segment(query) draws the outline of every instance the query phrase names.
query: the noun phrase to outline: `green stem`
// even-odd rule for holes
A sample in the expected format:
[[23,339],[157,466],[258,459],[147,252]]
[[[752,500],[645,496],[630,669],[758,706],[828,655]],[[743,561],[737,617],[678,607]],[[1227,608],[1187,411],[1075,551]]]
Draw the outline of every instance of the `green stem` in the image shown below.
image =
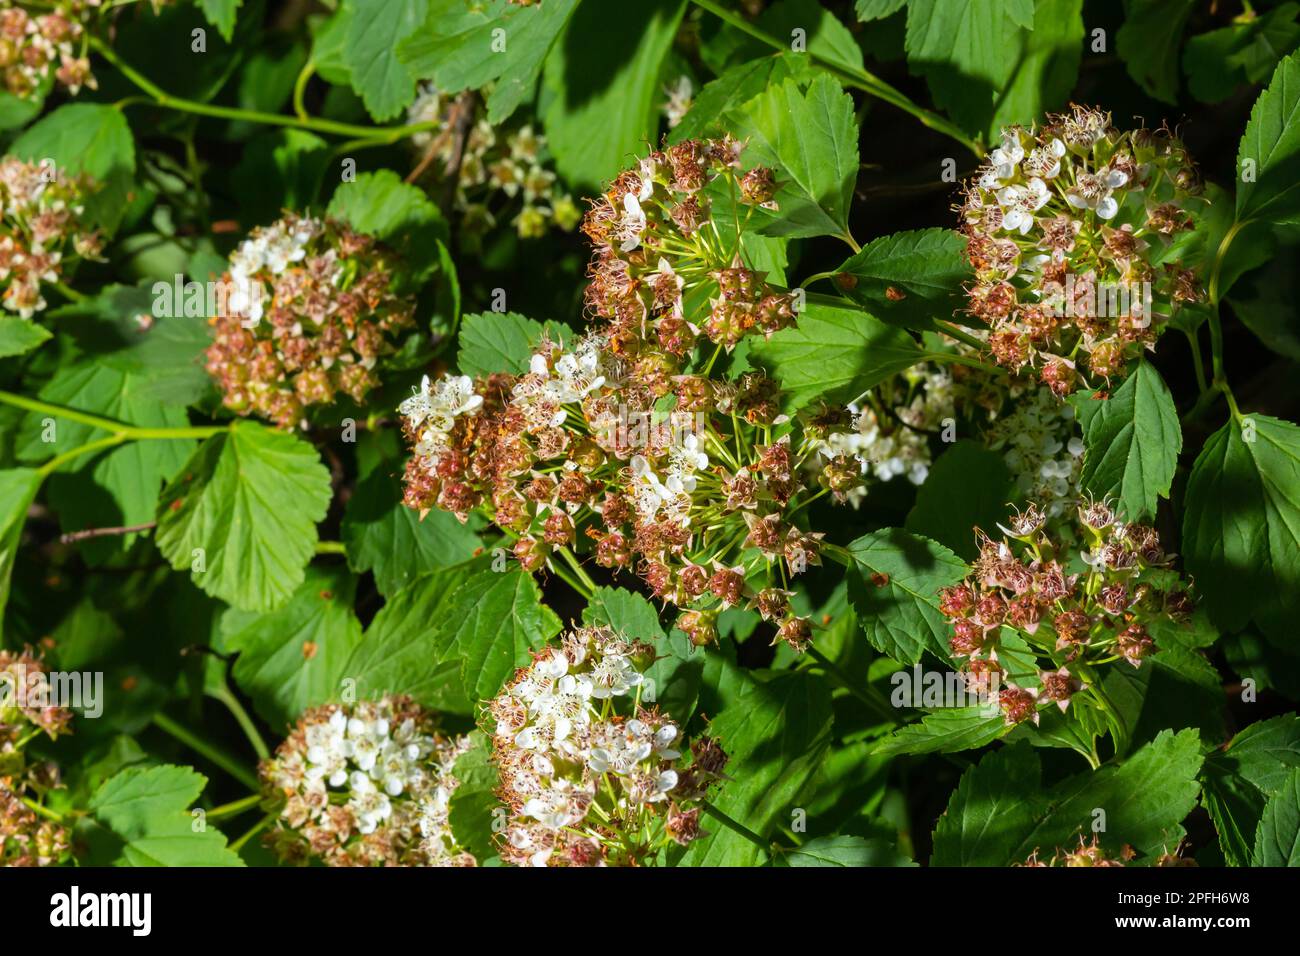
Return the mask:
[[206,819],[216,819],[237,816],[257,806],[262,800],[261,794],[253,794],[241,799],[206,810]]
[[[835,62],[810,50],[809,57],[822,68],[839,77],[846,83],[898,108],[918,119],[922,124],[959,142],[979,158],[983,158],[984,150],[981,144],[970,138],[950,121],[921,107],[901,92],[864,69]],[[788,43],[770,35],[735,12],[721,6],[712,0],[691,0],[695,5],[717,17],[738,30],[777,50],[785,52],[790,49]]]
[[39,469],[39,473],[42,477],[47,476],[66,463],[84,455],[104,448],[113,447],[124,442],[125,438],[118,434],[84,444],[62,454],[56,456],[48,461]]
[[558,550],[564,559],[570,566],[583,584],[592,592],[596,591],[597,585],[589,575],[582,566],[573,553],[567,546],[561,546]]
[[[369,127],[310,117],[290,116],[196,102],[169,94],[120,58],[112,48],[98,37],[90,36],[90,46],[120,72],[128,80],[150,97],[154,105],[167,109],[210,117],[301,129],[332,135],[352,137],[362,140],[391,137],[398,139],[417,133],[436,129],[438,124],[430,122],[391,127]],[[131,100],[124,100],[118,106],[130,105]]]
[[60,280],[56,280],[52,285],[59,293],[71,302],[76,303],[80,303],[87,300],[87,296],[70,287]]
[[260,761],[270,757],[270,752],[264,740],[244,707],[230,690],[228,686],[223,682],[215,688],[207,691],[208,695],[224,705],[240,726]]
[[4,391],[0,391],[0,402],[29,411],[60,417],[109,432],[120,441],[154,439],[166,440],[188,438],[206,438],[229,430],[229,426],[213,426],[162,428],[140,427]]
[[307,84],[316,71],[315,61],[309,58],[304,65],[295,82],[292,98],[294,112],[302,121],[311,121],[305,107],[304,102],[305,92]]
[[256,775],[238,761],[214,745],[204,740],[160,711],[151,719],[154,725],[184,745],[207,759],[253,791],[261,792]]
[[987,349],[987,344],[950,322],[938,321],[937,324],[945,335],[971,347],[982,353]]
[[346,547],[342,542],[334,541],[318,541],[315,547],[315,554],[338,554],[342,555],[346,554]]
[[230,851],[238,853],[250,840],[274,821],[279,814],[272,812],[266,815],[256,824],[249,830],[235,841],[229,844]]
[[1205,371],[1203,358],[1198,336],[1195,330],[1183,328],[1188,340],[1193,359],[1194,369],[1199,393],[1203,395],[1209,387]]
[[30,810],[39,815],[56,823],[64,824],[64,817],[60,814],[30,799],[29,797],[24,796],[20,798],[22,803]]

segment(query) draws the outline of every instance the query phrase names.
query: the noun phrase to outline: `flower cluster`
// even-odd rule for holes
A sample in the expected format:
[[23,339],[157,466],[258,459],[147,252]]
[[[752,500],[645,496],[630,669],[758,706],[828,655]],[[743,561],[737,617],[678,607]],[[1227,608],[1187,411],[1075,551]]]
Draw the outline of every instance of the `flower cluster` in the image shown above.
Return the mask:
[[824,412],[816,417],[810,429],[820,456],[813,462],[827,488],[831,489],[837,499],[857,506],[865,495],[869,477],[885,482],[902,475],[918,486],[926,480],[932,459],[931,436],[940,435],[955,413],[953,379],[947,370],[928,365],[918,365],[870,390],[862,405],[853,404],[845,411]]
[[[436,123],[438,128],[412,135],[412,144],[437,164],[433,170],[435,178],[455,177],[454,205],[469,236],[479,236],[490,230],[501,217],[509,217],[520,238],[540,238],[552,227],[570,232],[582,216],[573,198],[555,187],[556,174],[546,167],[546,139],[529,125],[502,131],[483,118],[473,121],[472,115],[461,115],[474,108],[463,99],[447,96],[433,86],[424,83],[408,112],[408,123]],[[463,124],[469,125],[463,134],[459,133]]]
[[1000,451],[1018,489],[1028,501],[1044,510],[1049,521],[1060,518],[1072,509],[1080,494],[1079,481],[1085,449],[1072,406],[1056,400],[1048,389],[1036,387],[1027,395],[1021,395],[1008,414],[993,421],[984,432],[983,438],[990,448]]
[[58,785],[57,769],[51,765],[30,762],[24,747],[36,736],[43,735],[51,739],[70,732],[71,711],[53,704],[47,667],[29,652],[16,653],[0,650],[0,866],[45,866],[57,863],[65,858],[69,849],[69,832],[64,825],[38,815],[30,805],[33,800]]
[[84,200],[96,187],[89,177],[70,177],[48,164],[29,163],[7,156],[0,163],[0,284],[3,288],[4,307],[27,319],[46,308],[41,285],[61,281],[65,266],[74,258],[90,259],[98,256],[102,247],[102,238],[86,221]]
[[[1121,847],[1118,856],[1112,855],[1099,844],[1098,837],[1094,834],[1087,842],[1080,834],[1078,846],[1072,850],[1058,847],[1049,859],[1041,860],[1037,848],[1021,866],[1030,867],[1126,867],[1137,858],[1137,853],[1131,845],[1126,844]],[[1184,867],[1197,865],[1194,859],[1182,857],[1177,848],[1174,853],[1164,852],[1154,862],[1155,867]]]
[[[1107,502],[1084,502],[1078,507],[1077,549],[1045,530],[1046,514],[1034,505],[1013,516],[1002,540],[995,541],[982,534],[979,555],[967,580],[940,593],[940,609],[951,621],[953,632],[949,647],[974,687],[1002,686],[997,699],[1009,724],[1038,719],[1039,705],[1052,702],[1065,711],[1073,694],[1094,684],[1097,667],[1122,659],[1135,667],[1157,650],[1148,626],[1161,619],[1184,620],[1194,608],[1192,598],[1173,573],[1154,528],[1121,521]],[[1018,632],[1039,660],[1038,688],[1022,687],[1004,680],[998,654],[1004,626]]]
[[287,429],[301,421],[308,406],[328,404],[341,392],[359,403],[379,381],[376,366],[380,358],[397,350],[397,335],[414,324],[414,299],[394,291],[399,266],[393,254],[371,238],[331,219],[321,220],[289,214],[270,226],[257,228],[231,255],[228,269],[218,285],[213,340],[206,353],[206,369],[219,385],[225,406],[241,415],[257,414]]
[[720,778],[727,757],[715,741],[703,737],[691,744],[689,761],[682,752],[679,728],[653,706],[654,686],[644,673],[656,656],[651,645],[628,640],[607,627],[578,628],[563,638],[561,647],[537,651],[530,666],[520,669],[486,709],[492,723],[493,760],[501,776],[498,794],[510,815],[500,839],[501,860],[516,865],[636,865],[651,861],[669,843],[685,845],[700,836],[701,802],[711,784]]
[[331,866],[473,866],[476,860],[457,846],[448,818],[450,799],[458,784],[452,772],[456,758],[468,749],[468,737],[449,738],[437,732],[434,717],[408,697],[394,696],[348,705],[328,705],[307,710],[273,756],[259,767],[267,800],[280,814],[267,841],[283,859],[300,863],[314,857]]
[[1188,203],[1199,191],[1198,176],[1183,145],[1165,129],[1118,132],[1105,112],[1076,106],[1070,114],[1054,116],[1038,131],[1015,127],[1003,131],[1001,143],[966,189],[961,208],[969,258],[977,278],[969,289],[970,313],[990,326],[989,347],[998,363],[1016,370],[1032,365],[1043,382],[1062,397],[1096,376],[1106,380],[1124,376],[1133,359],[1152,346],[1175,310],[1202,297],[1196,273],[1164,259],[1176,233],[1192,227]]
[[34,15],[13,0],[0,0],[0,68],[3,72],[5,89],[18,98],[28,98],[44,87],[50,75],[73,96],[83,87],[97,88],[87,55],[86,24],[90,9],[99,6],[99,0],[62,0],[46,12]]
[[[686,140],[643,158],[636,168],[624,171],[592,205],[581,227],[594,245],[585,303],[592,314],[610,319],[613,338],[618,341],[649,340],[664,352],[682,357],[692,350],[701,334],[720,348],[732,349],[747,334],[769,335],[795,323],[795,296],[767,284],[764,273],[746,267],[740,250],[741,206],[774,208],[775,181],[771,170],[761,167],[740,173],[741,144],[729,138],[706,141]],[[733,200],[729,212],[736,222],[720,223],[713,210],[723,197]]]
[[[569,549],[588,542],[599,566],[637,571],[659,598],[691,609],[678,623],[701,646],[716,639],[715,619],[722,608],[747,604],[778,626],[778,637],[801,650],[810,639],[811,624],[793,614],[780,583],[820,562],[820,535],[802,530],[789,517],[807,497],[800,470],[814,451],[812,445],[792,437],[792,423],[779,413],[774,384],[753,372],[732,383],[676,372],[672,362],[634,361],[615,353],[607,337],[594,332],[565,348],[544,341],[521,376],[498,374],[479,380],[452,375],[423,383],[399,408],[412,454],[405,473],[407,505],[422,512],[437,507],[463,517],[480,508],[514,539],[514,555],[528,571],[541,570],[553,557],[572,558]],[[755,588],[747,582],[753,573],[763,578]]]

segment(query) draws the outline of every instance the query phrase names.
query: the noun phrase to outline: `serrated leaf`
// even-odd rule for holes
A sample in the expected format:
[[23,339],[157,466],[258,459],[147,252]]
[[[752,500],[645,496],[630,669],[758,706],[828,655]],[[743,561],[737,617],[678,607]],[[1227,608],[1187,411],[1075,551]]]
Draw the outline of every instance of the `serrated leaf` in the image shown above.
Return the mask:
[[916,663],[927,649],[946,662],[949,626],[938,608],[938,594],[941,589],[959,583],[967,573],[967,564],[948,549],[928,539],[897,528],[886,528],[866,535],[849,544],[848,549],[854,563],[849,572],[849,597],[868,641],[884,654],[904,663]]
[[1262,82],[1272,73],[1281,57],[1293,52],[1300,41],[1300,26],[1295,21],[1300,9],[1300,4],[1287,2],[1251,18],[1239,18],[1227,26],[1190,38],[1184,47],[1182,64],[1191,94],[1203,102],[1212,103],[1227,99],[1241,84]]
[[833,404],[850,402],[890,376],[924,360],[926,354],[905,331],[887,324],[856,308],[809,296],[806,307],[798,316],[796,325],[776,333],[768,340],[754,344],[750,351],[751,361],[761,365],[778,381],[791,408],[803,407],[817,398]]
[[1251,865],[1273,867],[1300,867],[1300,769],[1291,773],[1279,790],[1270,798],[1264,810],[1257,835]]
[[[399,44],[398,55],[417,79],[428,79],[442,92],[453,94],[463,90],[486,88],[486,102],[489,122],[502,124],[520,105],[532,97],[543,62],[577,6],[577,0],[555,0],[527,6],[496,0],[480,5],[467,5],[461,0],[432,0],[423,26]],[[503,36],[506,48],[499,48]]]
[[1175,103],[1178,91],[1180,52],[1183,33],[1194,5],[1190,0],[1133,0],[1127,6],[1127,17],[1116,34],[1116,51],[1127,67],[1130,76],[1151,96],[1168,103]]
[[1187,484],[1182,548],[1187,566],[1215,624],[1223,631],[1240,630],[1252,619],[1268,634],[1290,635],[1300,610],[1300,459],[1300,427],[1262,414],[1234,418],[1208,439],[1195,462]]
[[236,20],[236,12],[242,4],[242,0],[199,0],[199,4],[208,22],[217,28],[221,36],[229,43],[232,38]]
[[982,747],[1007,734],[1012,729],[996,707],[991,714],[987,708],[978,706],[942,708],[928,713],[918,722],[902,726],[872,746],[871,753],[877,756],[889,755],[957,752]]
[[[832,717],[830,690],[821,679],[803,671],[790,672],[759,680],[728,663],[726,670],[736,682],[734,696],[709,724],[709,735],[715,737],[729,757],[726,772],[729,778],[711,801],[724,813],[759,835],[768,835],[780,820],[788,820],[790,807],[817,768],[830,741]],[[743,866],[761,864],[766,856],[759,847],[708,817],[702,821],[711,835],[689,845],[678,866]]]
[[539,110],[559,175],[574,186],[590,190],[613,178],[656,138],[658,106],[663,96],[659,76],[686,7],[685,0],[622,0],[617,18],[610,16],[608,7],[588,3],[580,4],[545,60]]
[[355,230],[377,238],[400,253],[417,283],[432,274],[438,263],[437,242],[449,242],[449,227],[441,212],[423,191],[405,182],[392,170],[383,169],[357,176],[354,181],[342,183],[336,188],[326,213],[347,223]]
[[782,865],[793,867],[908,867],[918,865],[902,854],[887,841],[879,838],[871,839],[847,835],[836,835],[813,839],[780,856]]
[[257,712],[277,729],[289,725],[306,709],[339,696],[347,662],[362,638],[361,626],[352,609],[357,583],[342,567],[308,567],[304,581],[284,605],[267,614],[229,609],[221,616],[221,630],[226,650],[238,654],[232,673],[237,686],[252,699]]
[[[269,610],[285,602],[304,580],[305,568],[318,542],[316,524],[324,518],[331,496],[330,474],[310,445],[291,434],[279,432],[250,421],[236,421],[228,431],[207,439],[161,494],[157,516],[156,542],[161,552],[176,570],[191,569],[192,581],[204,591],[244,610]],[[195,569],[195,549],[202,549],[202,570]]]
[[1279,63],[1268,86],[1256,101],[1238,149],[1236,212],[1237,222],[1263,218],[1275,222],[1293,222],[1300,213],[1300,121],[1296,118],[1300,109],[1300,52],[1287,57]]
[[540,323],[517,313],[480,312],[464,315],[458,335],[459,352],[457,361],[460,372],[473,376],[486,376],[496,373],[522,374],[528,370],[530,359],[538,343],[544,335],[549,335],[553,342],[566,342],[570,334],[568,328],[554,322]]
[[1085,47],[1083,0],[1038,0],[1034,5],[1032,29],[1021,34],[1021,45],[1012,77],[1005,88],[998,93],[996,108],[988,129],[988,140],[995,141],[1002,127],[1038,122],[1046,112],[1064,107],[1077,83],[1080,64]]
[[111,866],[243,866],[242,860],[227,847],[225,837],[212,825],[196,830],[189,808],[208,782],[205,777],[188,767],[162,765],[148,768],[129,768],[118,773],[101,785],[90,801],[89,808],[95,820],[110,830],[121,842]]
[[1097,400],[1089,392],[1076,393],[1071,399],[1083,430],[1086,449],[1080,481],[1082,487],[1097,497],[1117,497],[1127,520],[1136,521],[1154,515],[1158,497],[1168,497],[1182,444],[1182,435],[1177,410],[1170,390],[1154,367],[1142,360],[1131,375],[1107,400]]
[[361,96],[371,116],[380,121],[390,120],[408,107],[415,97],[415,76],[398,55],[397,46],[421,27],[428,11],[428,0],[348,0],[352,12],[342,50],[342,58],[349,70],[353,87]]
[[673,144],[686,139],[702,137],[723,126],[726,114],[737,109],[769,88],[797,75],[799,61],[783,53],[778,55],[767,55],[735,65],[704,85],[692,99],[691,108],[676,127],[669,132],[668,141]]
[[1290,775],[1300,769],[1300,719],[1293,713],[1252,724],[1241,731],[1224,747],[1207,756],[1202,773],[1202,801],[1214,822],[1225,860],[1232,866],[1250,866],[1255,837],[1268,799],[1278,793]]
[[458,844],[476,857],[480,864],[496,852],[494,838],[497,822],[494,813],[500,808],[504,809],[495,792],[499,785],[499,776],[490,759],[491,755],[489,739],[480,729],[470,733],[471,747],[458,758],[453,769],[453,775],[459,784],[450,799],[449,821]]
[[0,358],[22,355],[32,350],[51,338],[51,334],[48,330],[32,321],[18,316],[6,315],[0,317]]
[[992,451],[973,441],[962,439],[937,458],[917,493],[916,502],[904,523],[907,530],[928,537],[947,547],[966,560],[973,560],[978,552],[974,528],[992,530],[998,522],[1005,522],[1011,505],[1019,495],[1002,454]]
[[972,275],[965,254],[966,239],[952,230],[940,227],[898,233],[873,240],[836,270],[837,275],[852,278],[835,280],[846,296],[884,319],[897,315],[903,322],[951,317],[963,295],[962,284]]
[[733,118],[736,136],[749,141],[743,158],[747,165],[763,165],[774,169],[778,185],[776,200],[780,208],[776,220],[762,229],[766,234],[792,236],[848,235],[848,213],[858,172],[858,131],[851,98],[829,75],[820,72],[804,92],[793,78],[772,86],[740,108]]
[[459,522],[454,515],[435,509],[422,517],[402,503],[402,482],[380,468],[359,482],[346,507],[341,526],[341,535],[346,548],[349,565],[355,572],[373,571],[376,585],[382,595],[390,596],[424,574],[469,560],[482,544],[470,525]]
[[1090,835],[1096,808],[1106,812],[1106,829],[1098,834],[1101,844],[1115,855],[1128,843],[1146,861],[1164,852],[1172,852],[1185,833],[1181,822],[1193,808],[1199,788],[1196,777],[1202,761],[1197,733],[1190,730],[1176,734],[1166,731],[1122,763],[1079,774],[1047,789],[1042,788],[1039,757],[1026,742],[1018,742],[991,753],[964,775],[935,831],[933,866],[1004,866],[1025,861],[1036,849],[1042,857],[1050,857],[1058,848],[1068,850],[1077,846],[1080,833]]

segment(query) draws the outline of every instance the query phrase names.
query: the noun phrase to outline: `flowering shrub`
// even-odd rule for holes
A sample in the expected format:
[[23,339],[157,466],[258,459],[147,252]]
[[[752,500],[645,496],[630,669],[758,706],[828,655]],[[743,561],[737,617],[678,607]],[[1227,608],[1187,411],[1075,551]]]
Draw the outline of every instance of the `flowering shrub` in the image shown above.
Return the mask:
[[[477,867],[440,877],[467,888],[508,867],[1277,866],[1299,863],[1300,396],[1294,302],[1300,215],[1300,9],[1295,5],[765,0],[332,0],[322,3],[0,2],[0,606],[0,862],[44,866],[285,867],[285,893],[313,875],[289,867]],[[346,904],[296,923],[385,942],[392,918],[358,920],[354,886]],[[512,915],[497,936],[517,939],[540,896],[494,896]],[[576,889],[550,905],[604,928],[611,920]],[[1104,912],[1071,894],[1078,927]]]

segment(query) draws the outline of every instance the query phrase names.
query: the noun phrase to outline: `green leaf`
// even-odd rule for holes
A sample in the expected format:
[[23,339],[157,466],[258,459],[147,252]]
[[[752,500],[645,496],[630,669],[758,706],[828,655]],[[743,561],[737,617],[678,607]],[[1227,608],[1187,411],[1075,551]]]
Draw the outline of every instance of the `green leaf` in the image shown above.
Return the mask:
[[1212,103],[1227,99],[1241,85],[1262,82],[1272,73],[1281,57],[1293,52],[1300,41],[1300,26],[1295,21],[1300,9],[1300,4],[1288,2],[1254,17],[1234,21],[1228,26],[1192,37],[1185,45],[1182,62],[1191,94],[1203,102]]
[[1181,823],[1194,806],[1199,788],[1196,778],[1202,760],[1197,732],[1188,730],[1175,734],[1168,730],[1123,762],[1073,776],[1050,788],[1042,788],[1039,757],[1026,742],[1019,742],[991,753],[965,773],[935,831],[933,866],[1004,866],[1026,860],[1034,850],[1049,858],[1057,848],[1073,849],[1082,833],[1090,835],[1097,808],[1105,812],[1105,829],[1098,834],[1101,844],[1115,855],[1127,843],[1144,859],[1172,851],[1185,834]]
[[1252,860],[1252,866],[1279,867],[1300,867],[1300,770],[1292,772],[1277,793],[1270,798],[1264,811],[1256,838]]
[[938,594],[941,589],[959,583],[967,573],[967,564],[948,549],[930,540],[896,528],[885,528],[859,538],[847,547],[854,562],[849,571],[849,597],[868,640],[877,650],[903,663],[917,663],[926,649],[943,661],[948,660],[949,625],[938,609]]
[[1002,127],[1038,122],[1044,114],[1065,105],[1078,80],[1080,62],[1085,48],[1083,13],[1083,0],[1039,0],[1034,5],[1034,17],[1031,31],[1021,33],[1021,46],[1011,80],[998,94],[995,113],[989,124],[989,138],[994,140]]
[[86,201],[87,215],[111,233],[120,222],[126,206],[135,168],[134,141],[123,112],[107,104],[74,103],[61,106],[45,116],[25,131],[10,147],[10,152],[19,158],[35,162],[51,159],[59,171],[72,175],[87,173],[102,184],[102,188]]
[[1071,398],[1083,430],[1086,449],[1080,481],[1083,488],[1097,497],[1117,497],[1127,520],[1137,521],[1146,516],[1154,516],[1158,497],[1168,497],[1182,443],[1182,436],[1177,410],[1170,390],[1154,367],[1142,360],[1126,381],[1108,399],[1098,400],[1088,392],[1075,393]]
[[101,785],[90,801],[89,808],[95,819],[121,840],[111,865],[144,867],[219,866],[243,866],[241,859],[226,846],[226,838],[214,827],[200,824],[188,809],[207,784],[206,778],[188,767],[163,765],[147,768],[129,768],[118,773]]
[[855,11],[859,20],[864,22],[872,20],[883,19],[901,10],[908,0],[855,0]]
[[928,537],[949,548],[963,559],[973,560],[978,552],[974,528],[990,530],[1007,519],[1009,505],[1018,497],[1015,484],[1002,455],[970,440],[961,440],[938,457],[917,493],[916,502],[904,523],[907,530]]
[[330,475],[311,446],[294,435],[276,431],[250,421],[235,421],[229,431],[207,439],[161,496],[157,516],[157,546],[175,570],[191,569],[193,582],[206,592],[242,609],[266,611],[284,603],[301,584],[317,541],[316,523],[324,518],[331,496]]
[[1248,866],[1250,862],[1256,834],[1268,800],[1281,790],[1290,775],[1300,769],[1300,719],[1294,714],[1287,714],[1250,725],[1240,732],[1223,748],[1207,755],[1202,774],[1202,801],[1214,822],[1225,860],[1232,866]]
[[415,76],[398,55],[397,46],[422,26],[428,11],[428,0],[348,0],[352,13],[343,47],[343,61],[350,71],[352,86],[361,96],[369,113],[378,121],[390,120],[408,107],[415,98]]
[[447,712],[470,713],[477,702],[493,697],[508,677],[561,628],[561,621],[541,601],[541,593],[532,577],[515,566],[499,573],[490,570],[487,561],[476,561],[428,574],[397,594],[376,617],[345,671],[357,679],[363,693],[406,693]]
[[991,124],[998,99],[1009,86],[1021,57],[1025,29],[1034,26],[1033,0],[969,0],[960,4],[941,0],[909,0],[905,47],[910,71],[925,77],[937,104],[944,109],[968,132],[982,136]]
[[1024,833],[1031,831],[1041,810],[1041,770],[1038,756],[1028,744],[1019,743],[993,751],[964,773],[934,831],[932,866],[1003,866],[1016,860],[1010,854]]
[[858,309],[809,295],[806,307],[798,316],[796,325],[778,332],[766,341],[756,343],[750,350],[751,360],[765,367],[771,376],[779,381],[791,408],[799,408],[817,399],[830,403],[848,403],[890,376],[924,360],[925,354],[913,339],[903,330],[885,323]]
[[392,596],[371,622],[344,670],[355,681],[358,697],[371,698],[387,694],[408,694],[424,706],[450,713],[470,714],[475,703],[466,696],[461,679],[461,662],[441,659],[439,643],[439,632],[449,619],[451,601],[454,594],[472,575],[486,573],[486,562],[479,561],[439,570],[418,579]]
[[853,280],[837,279],[837,284],[850,299],[867,308],[875,315],[888,319],[895,315],[905,320],[948,318],[957,310],[964,295],[961,284],[972,276],[965,254],[966,241],[959,233],[942,227],[896,233],[873,240],[836,270],[838,276],[848,276]]
[[1237,220],[1266,219],[1275,222],[1294,222],[1300,214],[1300,122],[1295,121],[1300,108],[1300,52],[1287,57],[1279,63],[1268,86],[1255,103],[1238,149]]
[[578,0],[553,0],[529,6],[516,5],[504,0],[489,0],[487,4],[469,5],[460,0],[431,0],[426,21],[419,30],[399,44],[398,55],[417,79],[428,79],[440,90],[449,94],[486,87],[487,118],[495,125],[504,122],[521,104],[531,99],[545,59],[576,8]]
[[356,230],[379,239],[400,253],[417,281],[428,277],[436,269],[438,260],[437,241],[449,242],[449,227],[441,212],[422,190],[406,183],[392,170],[382,169],[358,176],[354,181],[341,183],[336,189],[327,210],[328,215],[343,221]]
[[688,139],[704,137],[725,127],[727,114],[737,109],[772,86],[779,85],[785,80],[802,74],[799,68],[801,62],[794,54],[766,55],[737,64],[703,86],[693,98],[691,107],[680,123],[668,133],[668,142],[675,143]]
[[[83,456],[65,465],[51,477],[47,494],[65,532],[91,527],[134,526],[152,520],[162,485],[176,474],[196,447],[192,437],[173,440],[128,442],[100,454]],[[161,406],[147,394],[148,380],[143,374],[122,372],[105,363],[91,361],[62,368],[39,393],[42,400],[137,426],[173,428],[189,425],[184,409]],[[19,437],[18,457],[26,461],[40,461],[109,435],[107,431],[55,416],[55,442],[44,443],[46,416],[31,412],[24,421]],[[133,534],[83,542],[81,550],[99,562],[136,540]]]
[[241,199],[240,221],[243,225],[266,224],[279,219],[282,209],[304,209],[314,205],[331,158],[327,142],[312,133],[294,129],[267,131],[256,136],[246,144],[239,163],[232,172],[232,181]]
[[772,166],[777,176],[779,217],[762,231],[772,235],[796,236],[847,235],[849,209],[858,172],[858,131],[851,97],[828,75],[820,72],[804,92],[793,78],[771,87],[744,105],[733,117],[737,136],[749,140],[744,156],[745,164]]
[[390,596],[423,574],[469,560],[483,546],[470,525],[461,523],[454,515],[436,509],[423,516],[402,503],[402,481],[379,468],[361,481],[349,500],[343,517],[341,533],[347,552],[349,566],[356,572],[373,571],[380,594]]
[[17,553],[28,509],[32,503],[41,485],[42,477],[37,470],[25,468],[0,469],[0,636],[3,636],[3,617],[9,594],[12,574],[17,558]]
[[1152,97],[1171,104],[1176,102],[1179,79],[1179,57],[1183,33],[1194,5],[1190,0],[1132,0],[1127,6],[1127,17],[1116,35],[1116,52],[1125,63],[1130,76]]
[[230,42],[233,35],[236,19],[236,11],[242,4],[242,0],[199,0],[199,4],[208,22],[217,28],[224,40]]
[[473,376],[486,376],[496,373],[521,374],[528,371],[530,359],[543,335],[549,335],[553,342],[566,342],[572,333],[568,328],[554,322],[540,323],[514,312],[482,312],[464,315],[459,332],[458,366],[461,372]]
[[1182,548],[1187,566],[1213,620],[1221,631],[1237,631],[1253,619],[1266,633],[1289,637],[1300,610],[1300,483],[1300,427],[1262,414],[1234,418],[1209,438],[1195,462],[1187,484]]
[[1011,730],[1001,712],[995,708],[991,711],[981,706],[939,708],[926,714],[921,721],[900,727],[887,737],[875,742],[870,751],[875,756],[906,754],[947,753],[980,748],[998,739]]
[[[727,672],[739,683],[735,696],[710,723],[708,733],[717,739],[729,758],[726,771],[729,778],[712,801],[723,813],[761,836],[771,835],[779,823],[787,821],[797,798],[818,767],[829,744],[832,719],[830,691],[822,680],[804,671],[788,672],[769,678],[740,671],[728,663]],[[706,826],[711,835],[688,846],[679,866],[748,866],[763,863],[764,851],[709,817]]]
[[590,190],[611,179],[657,139],[658,107],[662,97],[660,72],[686,8],[685,0],[623,0],[615,18],[606,5],[587,3],[579,5],[560,38],[551,48],[544,66],[539,110],[559,175],[574,186]]
[[1267,267],[1245,278],[1228,300],[1233,312],[1269,349],[1292,360],[1300,360],[1300,318],[1294,306],[1298,283],[1293,263],[1284,256],[1276,256]]
[[361,626],[352,609],[356,580],[341,567],[308,567],[305,579],[286,604],[267,614],[230,608],[221,617],[221,631],[226,649],[239,654],[232,672],[236,683],[252,700],[258,713],[275,727],[282,728],[294,722],[304,709],[337,697],[349,657],[362,638]]
[[493,813],[503,806],[494,791],[499,787],[499,778],[496,768],[492,765],[489,739],[480,729],[470,733],[471,747],[458,758],[453,769],[453,775],[459,784],[450,799],[449,821],[458,844],[475,856],[480,863],[497,854],[494,840],[496,819]]
[[41,345],[51,337],[51,333],[43,327],[30,320],[17,316],[5,315],[0,317],[0,358],[22,355]]
[[900,852],[888,842],[882,839],[866,839],[856,836],[837,835],[815,838],[779,857],[782,864],[792,867],[908,867],[918,865]]

